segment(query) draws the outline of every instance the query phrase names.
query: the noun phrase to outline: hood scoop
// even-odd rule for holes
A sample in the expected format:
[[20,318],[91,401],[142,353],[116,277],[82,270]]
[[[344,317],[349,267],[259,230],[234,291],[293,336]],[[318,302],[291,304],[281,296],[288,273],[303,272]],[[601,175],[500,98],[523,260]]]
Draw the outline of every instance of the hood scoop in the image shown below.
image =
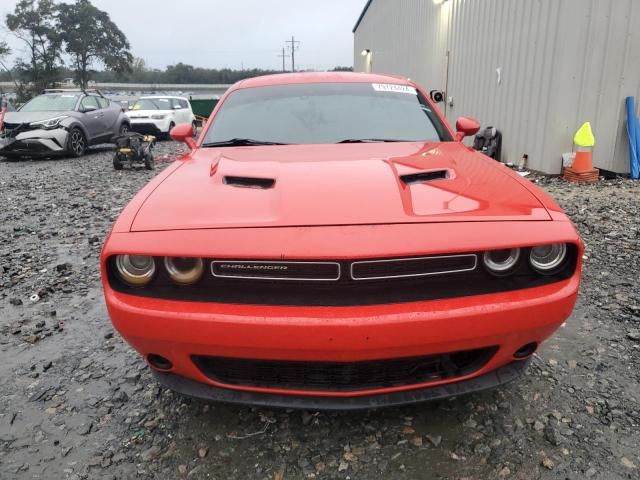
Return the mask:
[[451,178],[450,171],[447,169],[442,169],[440,170],[425,171],[421,172],[402,175],[401,174],[400,179],[407,185],[447,179]]
[[224,184],[234,186],[236,187],[249,188],[268,189],[273,187],[275,183],[275,179],[269,178],[264,178],[241,176],[232,176],[226,175],[223,179]]

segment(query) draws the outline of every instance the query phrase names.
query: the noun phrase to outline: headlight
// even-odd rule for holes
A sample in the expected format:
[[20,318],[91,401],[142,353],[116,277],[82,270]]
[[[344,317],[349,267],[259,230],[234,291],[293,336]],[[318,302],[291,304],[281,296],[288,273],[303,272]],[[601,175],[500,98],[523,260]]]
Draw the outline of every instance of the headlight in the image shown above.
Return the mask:
[[533,269],[539,273],[548,275],[556,273],[559,267],[561,267],[566,257],[567,251],[566,244],[562,243],[558,244],[554,244],[537,246],[531,249],[529,261]]
[[203,260],[199,258],[181,257],[165,257],[164,262],[167,272],[172,280],[176,283],[184,285],[189,285],[195,283],[202,277],[204,270],[204,265]]
[[62,120],[63,120],[69,117],[65,115],[64,116],[60,116],[49,119],[30,123],[30,127],[40,127],[46,129],[50,129],[57,128]]
[[510,274],[517,264],[520,257],[520,249],[518,248],[511,249],[487,251],[483,254],[483,263],[489,272],[497,276],[502,276]]
[[132,286],[142,286],[148,284],[151,280],[155,272],[155,262],[152,256],[130,255],[118,255],[116,258],[116,267],[119,275],[124,282]]
[[151,117],[153,119],[160,120],[166,118],[166,114],[152,114]]

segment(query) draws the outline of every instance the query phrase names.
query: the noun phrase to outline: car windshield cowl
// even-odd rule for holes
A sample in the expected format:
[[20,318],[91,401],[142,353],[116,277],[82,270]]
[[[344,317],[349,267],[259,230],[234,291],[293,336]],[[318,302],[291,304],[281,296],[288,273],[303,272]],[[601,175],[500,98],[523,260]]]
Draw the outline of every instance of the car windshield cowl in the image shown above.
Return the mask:
[[275,145],[292,145],[288,143],[268,141],[259,140],[247,138],[235,138],[227,140],[212,142],[207,142],[201,145],[205,148],[222,147],[245,146],[252,146]]

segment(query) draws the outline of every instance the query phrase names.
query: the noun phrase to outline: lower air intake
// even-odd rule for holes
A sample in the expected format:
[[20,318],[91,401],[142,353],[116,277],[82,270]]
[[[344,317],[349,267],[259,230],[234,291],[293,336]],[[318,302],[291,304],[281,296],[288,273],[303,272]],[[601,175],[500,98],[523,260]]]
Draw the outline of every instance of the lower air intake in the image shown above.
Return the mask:
[[486,348],[419,357],[353,362],[326,362],[263,360],[220,357],[194,356],[193,360],[197,367],[210,379],[230,385],[315,391],[352,391],[393,387],[424,383],[455,378],[471,374],[483,367],[497,351],[497,347]]

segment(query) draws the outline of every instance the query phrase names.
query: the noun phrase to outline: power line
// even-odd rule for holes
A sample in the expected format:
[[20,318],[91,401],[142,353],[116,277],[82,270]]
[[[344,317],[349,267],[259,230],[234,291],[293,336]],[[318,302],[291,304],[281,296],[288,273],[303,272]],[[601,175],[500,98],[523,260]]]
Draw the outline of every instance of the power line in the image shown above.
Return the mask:
[[292,68],[292,72],[295,72],[295,53],[299,48],[300,41],[296,41],[294,35],[293,37],[292,35],[291,40],[284,41],[286,42],[284,43],[291,44],[286,47],[290,49],[291,55]]

